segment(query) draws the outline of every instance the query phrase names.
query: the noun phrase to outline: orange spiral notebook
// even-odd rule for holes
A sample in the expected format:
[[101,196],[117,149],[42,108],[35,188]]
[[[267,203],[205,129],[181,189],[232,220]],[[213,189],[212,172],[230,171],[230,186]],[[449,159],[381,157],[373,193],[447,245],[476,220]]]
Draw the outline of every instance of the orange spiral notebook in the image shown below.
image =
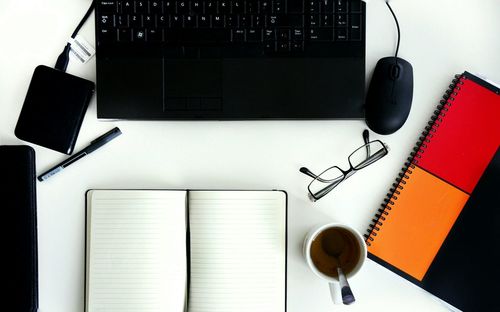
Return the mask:
[[[500,89],[493,85],[469,73],[456,76],[421,136],[403,169],[374,218],[366,236],[366,241],[370,258],[418,285],[426,285],[426,280],[434,278],[428,274],[437,255],[446,251],[441,248],[486,168],[494,156],[500,144]],[[439,274],[439,270],[434,269],[432,274]]]

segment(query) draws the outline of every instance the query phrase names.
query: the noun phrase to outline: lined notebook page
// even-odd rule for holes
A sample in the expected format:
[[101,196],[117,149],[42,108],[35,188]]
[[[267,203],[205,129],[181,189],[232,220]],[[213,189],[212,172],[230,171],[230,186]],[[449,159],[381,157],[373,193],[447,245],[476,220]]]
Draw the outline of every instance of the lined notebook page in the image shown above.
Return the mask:
[[87,268],[86,311],[91,312],[101,311],[112,312],[136,311],[147,312],[181,312],[185,311],[186,285],[186,191],[140,191],[94,190],[87,193]]
[[189,191],[188,198],[191,241],[191,267],[189,299],[189,312],[256,312],[285,312],[286,272],[286,193],[275,191],[261,192],[253,191]]

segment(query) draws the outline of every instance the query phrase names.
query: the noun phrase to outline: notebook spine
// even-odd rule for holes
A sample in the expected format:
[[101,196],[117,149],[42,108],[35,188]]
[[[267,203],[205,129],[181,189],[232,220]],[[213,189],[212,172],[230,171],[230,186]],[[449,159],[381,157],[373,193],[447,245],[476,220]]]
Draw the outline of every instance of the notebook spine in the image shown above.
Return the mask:
[[374,217],[367,230],[367,234],[364,235],[367,246],[371,246],[381,228],[389,217],[392,209],[406,184],[411,177],[413,170],[421,158],[447,113],[450,109],[463,84],[464,75],[455,75],[455,77],[439,103],[411,153],[391,187],[384,200]]

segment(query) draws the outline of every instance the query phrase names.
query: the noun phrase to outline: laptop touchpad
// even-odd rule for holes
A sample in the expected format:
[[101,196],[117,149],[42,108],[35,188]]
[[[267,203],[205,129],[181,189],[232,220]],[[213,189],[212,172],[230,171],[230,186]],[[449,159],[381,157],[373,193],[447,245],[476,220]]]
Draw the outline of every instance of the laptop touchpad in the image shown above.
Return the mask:
[[219,60],[209,60],[186,59],[182,60],[165,60],[164,67],[166,97],[185,98],[213,98],[222,96],[222,62]]

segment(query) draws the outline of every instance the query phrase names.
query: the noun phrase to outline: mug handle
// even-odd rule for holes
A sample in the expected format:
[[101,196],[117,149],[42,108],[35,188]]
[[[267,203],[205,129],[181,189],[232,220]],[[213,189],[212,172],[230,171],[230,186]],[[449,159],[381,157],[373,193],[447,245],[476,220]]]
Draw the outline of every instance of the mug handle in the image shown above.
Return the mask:
[[336,305],[338,305],[342,304],[342,299],[340,286],[339,282],[331,282],[329,283],[330,293],[333,303]]

